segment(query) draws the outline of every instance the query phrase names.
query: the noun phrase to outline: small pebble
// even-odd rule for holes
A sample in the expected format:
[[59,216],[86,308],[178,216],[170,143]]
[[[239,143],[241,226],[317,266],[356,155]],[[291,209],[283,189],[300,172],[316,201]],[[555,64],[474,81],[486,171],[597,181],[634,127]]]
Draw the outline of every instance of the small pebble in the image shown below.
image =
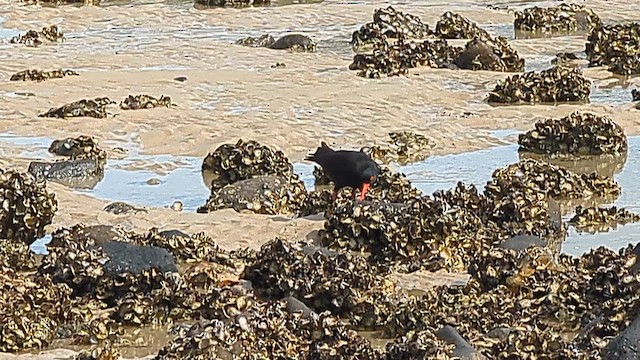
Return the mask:
[[287,64],[278,62],[276,64],[272,65],[271,64],[271,68],[285,68]]
[[162,182],[158,179],[156,178],[152,178],[146,181],[148,182],[145,182],[149,185],[158,185]]
[[179,82],[183,82],[187,81],[187,77],[185,76],[181,76],[174,78],[174,80]]
[[182,211],[183,207],[183,203],[180,201],[176,201],[171,205],[171,209],[173,209],[175,211]]

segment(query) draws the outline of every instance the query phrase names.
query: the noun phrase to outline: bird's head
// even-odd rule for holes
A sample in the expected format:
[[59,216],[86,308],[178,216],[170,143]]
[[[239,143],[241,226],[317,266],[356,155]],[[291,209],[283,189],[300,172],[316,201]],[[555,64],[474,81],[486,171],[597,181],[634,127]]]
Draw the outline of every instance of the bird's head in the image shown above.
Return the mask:
[[374,185],[378,179],[379,174],[380,172],[377,166],[372,166],[365,169],[362,174],[362,181],[363,183],[367,183],[371,185]]

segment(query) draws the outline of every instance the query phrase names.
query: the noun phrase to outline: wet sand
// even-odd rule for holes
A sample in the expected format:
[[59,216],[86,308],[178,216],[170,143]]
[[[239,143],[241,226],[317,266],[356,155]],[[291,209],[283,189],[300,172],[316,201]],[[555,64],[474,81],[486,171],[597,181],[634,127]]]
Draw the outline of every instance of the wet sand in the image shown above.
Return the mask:
[[[296,163],[323,140],[339,147],[354,148],[385,140],[390,131],[412,130],[425,135],[436,144],[433,154],[461,153],[507,143],[494,130],[528,130],[539,119],[565,116],[578,109],[612,117],[630,135],[640,135],[638,111],[632,108],[630,90],[640,84],[640,78],[621,79],[601,68],[585,68],[585,75],[593,81],[592,103],[579,105],[491,106],[483,101],[496,82],[512,74],[421,68],[412,70],[409,76],[373,80],[360,78],[347,68],[353,56],[348,43],[352,32],[370,20],[375,9],[388,6],[385,2],[349,3],[334,0],[313,4],[236,9],[195,9],[190,1],[146,2],[106,2],[101,6],[44,7],[7,0],[0,1],[0,35],[5,38],[56,23],[67,38],[65,42],[33,48],[0,42],[0,133],[54,138],[90,134],[107,147],[139,148],[143,154],[204,157],[221,143],[252,139],[281,149]],[[313,236],[324,225],[321,217],[298,219],[241,214],[228,210],[202,214],[159,208],[120,217],[101,211],[108,202],[75,192],[58,184],[49,184],[59,200],[59,210],[49,231],[78,223],[122,225],[132,230],[145,231],[152,227],[216,234],[219,245],[227,249],[248,246],[255,248],[277,236],[292,240]],[[508,10],[491,10],[480,0],[464,0],[453,3],[420,1],[394,4],[396,8],[419,16],[433,28],[441,14],[449,10],[462,14],[495,34],[510,36],[510,43],[525,60],[527,70],[548,68],[555,53],[567,51],[584,52],[585,35],[513,40],[512,10],[532,6],[556,6],[556,1],[502,1],[495,4]],[[78,99],[107,96],[119,102],[130,94],[169,95],[178,107],[124,112],[114,105],[108,109],[118,115],[103,119],[83,118],[57,119],[36,117],[40,113]],[[318,44],[318,53],[306,54],[231,45],[234,40],[269,32],[276,37],[290,30],[310,35]],[[584,1],[606,22],[637,20],[640,4],[632,0],[608,1]],[[81,75],[41,82],[9,82],[11,74],[28,68],[77,70]],[[0,147],[0,166],[26,170],[30,158],[13,145],[4,142]],[[449,281],[460,281],[460,277],[420,273],[402,281],[408,289]],[[145,163],[138,166],[162,171],[168,169],[164,163]],[[20,356],[0,354],[0,359],[34,358],[31,354]],[[285,62],[286,68],[270,68],[277,62]],[[172,80],[180,75],[188,78],[184,83]],[[109,157],[123,156],[110,152]]]

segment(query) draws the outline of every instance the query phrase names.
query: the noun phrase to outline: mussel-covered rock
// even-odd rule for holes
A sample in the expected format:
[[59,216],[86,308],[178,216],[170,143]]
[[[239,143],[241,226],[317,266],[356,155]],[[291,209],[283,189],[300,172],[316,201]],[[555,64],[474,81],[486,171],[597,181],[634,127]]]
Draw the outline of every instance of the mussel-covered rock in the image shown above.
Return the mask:
[[380,359],[380,353],[373,350],[369,341],[361,337],[354,331],[349,329],[338,319],[325,312],[313,318],[305,317],[300,313],[291,313],[287,311],[286,301],[282,300],[277,302],[260,303],[253,306],[233,321],[225,322],[218,320],[207,322],[198,322],[162,349],[154,359],[158,360],[169,359],[209,359],[218,358],[259,359],[318,359],[323,360],[336,359],[356,359],[371,360]]
[[115,104],[115,102],[106,97],[101,97],[93,99],[84,99],[67,104],[64,105],[58,108],[51,108],[46,112],[37,116],[42,117],[54,117],[58,118],[81,117],[107,118],[106,105]]
[[518,141],[520,145],[519,150],[540,153],[574,155],[598,155],[603,154],[622,155],[628,151],[627,139],[622,128],[607,116],[600,116],[590,113],[574,112],[567,116],[559,119],[548,119],[536,122],[534,129],[520,135]]
[[447,11],[441,17],[437,23],[435,33],[438,37],[445,39],[473,39],[474,37],[487,38],[491,38],[491,36],[484,30],[478,27],[475,23],[464,17],[458,14]]
[[43,27],[41,31],[30,30],[23,35],[18,35],[10,39],[10,43],[18,43],[23,44],[27,46],[36,47],[46,42],[53,42],[64,41],[64,36],[58,29],[57,25],[52,25],[48,27]]
[[[599,358],[603,347],[630,324],[638,309],[640,298],[640,282],[633,270],[639,253],[630,246],[616,253],[603,247],[577,258],[562,254],[555,256],[549,249],[534,247],[521,251],[493,248],[477,253],[469,269],[472,279],[465,286],[443,286],[430,289],[421,297],[407,297],[398,302],[384,329],[388,336],[405,336],[387,347],[389,356],[401,339],[406,350],[419,349],[420,342],[412,344],[417,334],[423,334],[426,345],[437,343],[434,335],[441,333],[435,330],[442,326],[451,325],[475,348],[488,357],[499,359],[531,358],[586,359]],[[576,337],[564,337],[559,335],[566,332],[579,333]]]
[[632,89],[632,100],[635,101],[640,101],[640,90],[636,89]]
[[585,231],[594,233],[598,231],[605,232],[612,228],[616,228],[617,226],[640,221],[640,215],[631,212],[623,208],[618,208],[614,206],[608,208],[596,207],[588,207],[576,206],[575,215],[570,219],[569,223],[575,226],[578,231]]
[[[404,164],[412,162],[416,162],[422,160],[428,156],[430,151],[435,145],[430,142],[428,138],[421,134],[410,131],[389,132],[390,141],[388,145],[379,145],[362,148],[361,151],[365,152],[373,159],[381,163],[388,163],[394,161]],[[314,169],[314,174],[316,177],[316,186],[323,183],[322,178],[317,175]]]
[[589,61],[589,66],[598,66],[609,65],[609,70],[617,74],[625,75],[640,74],[640,60],[638,57],[638,51],[640,51],[640,23],[633,22],[631,23],[611,25],[601,25],[594,28],[589,35],[585,50]]
[[299,180],[288,179],[282,176],[270,175],[262,175],[238,181],[228,185],[212,194],[205,205],[198,209],[198,212],[207,212],[227,208],[231,208],[239,212],[249,212],[272,215],[279,214],[296,214],[300,212],[305,205],[307,194],[304,184]]
[[489,93],[488,101],[498,103],[544,103],[567,102],[588,102],[590,93],[591,81],[584,77],[581,71],[577,68],[554,67],[540,72],[531,71],[520,75],[514,75],[498,83],[493,91]]
[[239,7],[254,6],[267,5],[271,3],[271,0],[195,0],[195,4],[210,7]]
[[371,253],[372,259],[386,263],[398,263],[403,265],[404,269],[418,269],[422,267],[430,270],[463,268],[471,255],[485,245],[477,234],[482,225],[482,215],[487,207],[486,198],[478,194],[476,188],[460,185],[449,191],[434,194],[435,198],[415,198],[404,203],[369,202],[355,203],[351,202],[339,203],[325,213],[325,228],[321,233],[323,244],[332,248],[341,249],[362,250]]
[[620,193],[620,186],[612,179],[599,176],[595,173],[579,175],[565,169],[542,161],[530,160],[526,160],[495,170],[492,176],[492,180],[487,184],[485,192],[489,198],[499,198],[519,190],[530,189],[549,196],[555,199],[579,199],[593,197],[617,197]]
[[227,185],[242,180],[251,178],[258,175],[275,175],[284,177],[288,179],[294,176],[292,165],[282,151],[272,149],[255,141],[244,141],[240,139],[236,144],[224,144],[220,146],[214,151],[208,154],[203,162],[202,171],[211,173],[214,179],[211,184],[212,192],[217,191]]
[[[406,178],[404,174],[391,171],[388,167],[381,167],[381,170],[376,181],[371,187],[367,193],[365,199],[370,200],[374,200],[393,203],[405,203],[420,196],[421,192],[417,188],[413,187],[410,181]],[[314,168],[314,176],[318,179],[324,179],[326,176],[321,168]],[[347,199],[353,199],[353,194],[348,190],[348,195],[343,198]],[[318,196],[323,197],[322,193],[318,193]],[[348,187],[343,189],[347,191]],[[315,185],[322,185],[317,183]]]
[[424,65],[436,68],[445,68],[450,67],[454,60],[462,53],[463,49],[459,47],[455,47],[450,45],[444,40],[416,42],[406,41],[401,38],[396,42],[391,44],[384,38],[379,42],[375,43],[372,53],[359,53],[354,55],[353,61],[349,66],[349,70],[359,70],[358,75],[363,77],[372,78],[377,78],[385,74],[389,76],[402,75],[407,73],[409,68],[414,68],[420,65]]
[[58,205],[54,194],[47,191],[45,182],[36,180],[31,174],[10,170],[0,170],[0,200],[2,204],[0,211],[0,238],[19,241],[29,245],[44,235],[44,227],[51,223]]
[[517,53],[507,42],[506,38],[502,37],[494,38],[489,37],[475,36],[465,46],[465,48],[454,62],[456,66],[462,69],[495,71],[506,72],[519,72],[524,70],[524,59],[520,58]]
[[515,12],[514,28],[517,30],[528,31],[555,32],[559,31],[568,32],[590,30],[602,24],[600,18],[590,9],[582,5],[576,4],[563,3],[558,6],[545,8],[534,7]]
[[28,69],[14,74],[10,77],[10,81],[44,81],[48,79],[62,78],[66,76],[80,75],[74,71],[69,69],[65,70],[60,69],[48,71],[44,71],[37,69]]
[[375,10],[373,16],[373,21],[362,25],[359,30],[355,31],[352,35],[351,45],[354,49],[379,42],[384,38],[422,39],[432,34],[427,24],[424,24],[417,16],[401,12],[390,6],[386,8],[380,8]]
[[176,273],[177,269],[172,256],[167,250],[158,247],[134,245],[130,243],[106,240],[95,240],[91,237],[82,235],[82,226],[70,229],[63,228],[55,232],[51,241],[47,246],[49,253],[43,260],[38,270],[42,274],[50,274],[55,282],[66,284],[73,289],[75,296],[93,296],[104,301],[112,302],[126,295],[130,292],[145,292],[165,286],[172,280],[171,273]]
[[425,359],[434,359],[436,360],[453,358],[453,350],[454,346],[446,344],[443,340],[437,338],[433,331],[409,331],[406,335],[400,336],[393,342],[386,345],[386,349],[385,360],[402,360]]
[[0,283],[2,283],[2,290],[0,296],[0,351],[14,352],[29,349],[42,349],[48,346],[56,337],[56,329],[71,317],[70,310],[70,299],[71,289],[63,284],[53,284],[50,277],[35,274],[27,275],[18,274],[7,268],[0,268]]
[[81,135],[75,138],[70,137],[53,141],[48,150],[51,153],[60,156],[68,157],[71,159],[79,159],[90,158],[99,161],[104,161],[107,157],[107,152],[99,146],[98,142],[93,137],[85,135]]
[[293,52],[316,52],[316,43],[309,36],[300,34],[287,34],[276,40],[270,34],[265,34],[259,37],[250,37],[241,39],[235,42],[237,44],[252,47],[264,47],[272,49],[281,50],[286,49]]
[[130,95],[118,105],[122,110],[128,110],[147,109],[159,107],[166,107],[170,108],[173,105],[170,97],[162,95],[158,98],[149,95],[143,94],[137,95]]
[[26,244],[6,239],[0,239],[0,272],[3,269],[10,269],[14,271],[27,271],[35,269],[36,265],[36,261],[33,253]]
[[88,350],[84,350],[74,357],[73,360],[117,360],[121,358],[119,350],[109,341],[105,341],[105,342]]
[[292,295],[317,312],[328,311],[337,316],[349,316],[358,326],[371,326],[382,323],[388,314],[384,298],[390,296],[393,290],[393,284],[388,280],[376,274],[374,269],[361,256],[340,253],[308,244],[300,243],[286,243],[279,238],[262,246],[254,262],[248,264],[241,277],[251,281],[258,294],[270,299],[278,299]]

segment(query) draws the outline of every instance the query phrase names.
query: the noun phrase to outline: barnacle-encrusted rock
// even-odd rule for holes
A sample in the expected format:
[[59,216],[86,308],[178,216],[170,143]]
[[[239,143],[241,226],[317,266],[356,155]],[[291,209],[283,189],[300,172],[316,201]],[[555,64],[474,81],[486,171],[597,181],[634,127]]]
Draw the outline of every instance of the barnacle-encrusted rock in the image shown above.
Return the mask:
[[129,110],[146,109],[158,107],[167,107],[169,108],[173,105],[170,97],[162,95],[158,98],[153,97],[145,94],[134,95],[130,95],[118,105],[122,110]]
[[204,212],[213,211],[226,208],[232,208],[239,212],[251,212],[261,214],[297,214],[304,208],[307,197],[307,192],[302,181],[295,179],[288,179],[281,176],[271,175],[262,175],[238,181],[228,185],[212,194],[205,205],[198,209],[198,212]]
[[562,102],[588,102],[589,100],[591,81],[584,77],[580,69],[576,68],[574,69],[562,67],[555,67],[539,72],[532,71],[519,75],[514,75],[502,81],[499,81],[493,91],[489,93],[488,101],[499,103],[518,103],[523,102],[527,103]]
[[640,221],[640,215],[631,212],[623,208],[618,209],[617,207],[613,206],[608,208],[594,207],[583,208],[582,206],[576,206],[575,215],[570,219],[569,223],[574,225],[578,231],[585,231],[594,233],[600,231],[605,232],[612,228],[616,228],[618,224],[622,225]]
[[289,296],[299,299],[313,310],[320,312],[327,310],[338,316],[350,316],[357,324],[370,326],[381,323],[387,315],[384,301],[376,302],[372,297],[382,298],[391,294],[393,288],[391,282],[377,275],[365,259],[356,255],[339,253],[326,249],[303,243],[295,243],[289,244],[277,238],[263,246],[255,261],[247,265],[242,276],[252,282],[254,288],[260,295],[272,299],[278,299]]
[[211,7],[240,7],[266,5],[270,4],[272,0],[195,0],[195,4]]
[[81,135],[75,138],[70,137],[53,141],[48,150],[51,153],[60,156],[65,156],[71,159],[79,159],[90,158],[99,161],[105,161],[107,157],[107,152],[99,146],[97,141],[93,137],[86,135]]
[[10,43],[17,43],[24,44],[27,46],[35,47],[41,45],[46,42],[53,42],[64,41],[64,35],[58,31],[58,27],[56,25],[52,25],[48,27],[43,27],[41,31],[30,30],[23,35],[18,35],[10,39]]
[[81,117],[107,118],[106,105],[115,104],[115,102],[106,97],[99,97],[94,99],[84,99],[67,104],[64,105],[58,108],[51,108],[46,112],[37,116],[42,117],[54,117],[58,118]]
[[360,53],[355,55],[353,61],[349,66],[349,70],[359,70],[358,75],[363,77],[372,78],[378,78],[383,74],[390,76],[407,74],[409,68],[414,68],[420,65],[425,65],[436,68],[445,68],[450,67],[454,60],[462,53],[463,49],[459,47],[455,47],[450,45],[444,40],[416,42],[406,41],[401,38],[396,42],[391,44],[384,38],[379,42],[375,43],[371,54]]
[[444,39],[471,39],[477,36],[481,38],[490,38],[491,36],[484,30],[478,27],[475,23],[464,17],[458,14],[447,11],[441,17],[437,23],[435,33],[438,36]]
[[590,30],[600,25],[602,20],[590,9],[582,5],[576,4],[563,3],[556,7],[544,8],[534,7],[519,11],[515,11],[514,27],[516,30],[549,32],[558,31],[568,32]]
[[640,51],[640,23],[633,22],[631,23],[612,25],[602,25],[594,28],[589,35],[585,50],[589,61],[589,66],[598,66],[609,65],[609,70],[615,73],[623,75],[630,75],[640,73],[640,60],[637,55]]
[[427,24],[424,24],[417,16],[401,12],[390,6],[385,9],[380,7],[374,11],[373,17],[373,21],[362,25],[359,30],[355,31],[352,35],[351,45],[354,49],[378,42],[383,38],[422,39],[432,34]]
[[11,170],[7,171],[0,169],[0,200],[2,204],[0,211],[0,237],[5,239],[21,241],[29,245],[44,235],[44,226],[50,224],[58,206],[57,201],[54,194],[47,191],[45,182],[38,181],[30,174]]
[[0,239],[0,271],[4,271],[1,269],[11,269],[15,271],[27,271],[35,269],[36,265],[36,261],[33,253],[26,244],[6,239]]
[[48,71],[44,71],[37,69],[29,69],[27,70],[21,71],[12,75],[9,81],[38,81],[38,82],[47,80],[48,79],[62,78],[66,76],[79,75],[78,73],[74,71],[69,69],[65,70],[60,69]]
[[349,329],[338,319],[331,316],[327,312],[311,318],[301,314],[288,312],[285,300],[255,304],[234,321],[226,322],[218,320],[207,322],[198,322],[162,349],[154,359],[158,360],[179,359],[202,359],[223,358],[256,359],[318,359],[322,360],[353,359],[373,360],[381,358],[379,352],[373,350],[369,341],[361,337],[354,331]]
[[258,175],[274,175],[281,176],[288,179],[294,176],[292,165],[282,151],[272,149],[255,141],[244,141],[241,139],[235,144],[224,144],[220,146],[214,151],[206,156],[203,162],[202,171],[212,173],[215,179],[211,183],[212,192],[217,191],[227,185],[242,180],[251,178]]
[[50,277],[42,276],[36,274],[28,275],[21,275],[8,268],[0,268],[0,281],[2,288],[0,296],[0,351],[13,352],[28,349],[41,349],[46,347],[55,339],[57,327],[68,320],[70,313],[69,298],[71,291],[65,284],[53,284]]
[[286,49],[293,52],[316,52],[316,43],[309,36],[301,34],[287,34],[276,40],[269,34],[265,34],[259,37],[250,37],[237,40],[235,43],[240,45],[252,47],[264,47],[272,49],[281,50]]
[[[412,162],[416,162],[422,160],[428,156],[428,151],[436,146],[428,141],[430,140],[423,135],[410,131],[389,132],[390,141],[388,145],[378,145],[370,147],[365,147],[360,150],[366,153],[373,159],[383,163],[388,163],[394,161],[404,164]],[[314,174],[316,177],[316,185],[322,184],[322,178],[317,175],[314,169]]]
[[529,151],[538,153],[555,154],[586,155],[592,155],[607,154],[620,155],[627,152],[627,140],[623,128],[605,116],[600,116],[590,113],[574,112],[567,116],[559,119],[547,119],[537,122],[534,129],[519,135],[520,151]]

